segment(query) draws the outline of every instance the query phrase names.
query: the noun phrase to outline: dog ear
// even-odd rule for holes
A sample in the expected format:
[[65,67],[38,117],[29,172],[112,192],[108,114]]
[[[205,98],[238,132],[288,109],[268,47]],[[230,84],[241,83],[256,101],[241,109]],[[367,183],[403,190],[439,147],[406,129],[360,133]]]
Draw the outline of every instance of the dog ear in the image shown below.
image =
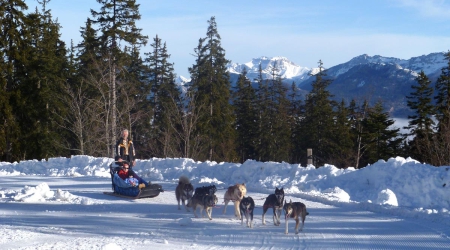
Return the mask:
[[245,183],[242,183],[243,186],[245,186]]

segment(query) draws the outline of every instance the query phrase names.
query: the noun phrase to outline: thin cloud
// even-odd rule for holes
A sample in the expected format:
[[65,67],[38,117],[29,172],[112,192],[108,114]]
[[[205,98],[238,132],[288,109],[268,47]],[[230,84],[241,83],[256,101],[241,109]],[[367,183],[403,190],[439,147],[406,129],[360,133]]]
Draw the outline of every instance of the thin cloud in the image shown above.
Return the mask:
[[442,0],[397,0],[400,5],[404,7],[412,9],[416,11],[421,15],[425,17],[429,17],[443,19],[450,19],[450,5],[448,1]]

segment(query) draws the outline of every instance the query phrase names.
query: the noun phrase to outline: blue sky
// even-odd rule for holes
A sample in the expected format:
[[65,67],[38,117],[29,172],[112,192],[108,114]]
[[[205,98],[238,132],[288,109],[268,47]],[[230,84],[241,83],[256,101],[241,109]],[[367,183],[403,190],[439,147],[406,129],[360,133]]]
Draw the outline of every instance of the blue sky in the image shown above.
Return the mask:
[[[222,46],[225,50],[227,59],[235,63],[245,63],[262,56],[283,56],[300,66],[311,68],[316,66],[320,59],[326,68],[342,63],[362,54],[375,55],[405,59],[430,53],[448,51],[450,47],[450,1],[442,0],[323,0],[319,1],[291,0],[268,1],[264,0],[224,1],[200,0],[155,0],[137,0],[142,17],[138,24],[143,34],[149,36],[149,42],[142,52],[151,51],[150,45],[156,35],[166,42],[171,62],[175,63],[175,72],[179,75],[189,77],[187,68],[193,65],[195,57],[192,55],[200,37],[205,36],[209,18],[215,15],[219,34],[222,39]],[[76,43],[80,41],[80,27],[84,26],[87,18],[91,17],[90,9],[99,10],[99,6],[96,0],[51,0],[48,6],[53,16],[61,25],[62,39],[69,44],[72,38]],[[24,0],[29,7],[29,11],[34,11],[37,0]]]

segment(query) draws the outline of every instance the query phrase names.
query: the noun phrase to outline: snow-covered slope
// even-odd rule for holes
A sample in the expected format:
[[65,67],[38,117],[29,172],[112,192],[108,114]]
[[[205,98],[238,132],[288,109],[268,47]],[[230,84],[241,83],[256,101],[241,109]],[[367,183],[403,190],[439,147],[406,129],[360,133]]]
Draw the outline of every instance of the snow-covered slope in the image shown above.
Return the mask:
[[415,75],[423,70],[425,74],[430,75],[440,73],[441,68],[445,67],[447,63],[445,60],[444,53],[440,52],[441,53],[432,53],[428,55],[424,55],[412,58],[408,60],[390,57],[384,57],[379,55],[371,56],[365,54],[355,57],[349,61],[332,67],[329,70],[328,75],[335,78],[340,75],[345,73],[354,67],[363,64],[390,64],[394,65],[399,68],[402,68],[407,71],[411,71]]

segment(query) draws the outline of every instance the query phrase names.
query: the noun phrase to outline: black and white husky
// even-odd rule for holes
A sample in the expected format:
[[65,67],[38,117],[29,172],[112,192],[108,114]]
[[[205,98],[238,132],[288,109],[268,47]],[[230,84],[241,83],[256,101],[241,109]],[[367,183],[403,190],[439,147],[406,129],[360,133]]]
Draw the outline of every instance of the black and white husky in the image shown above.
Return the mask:
[[280,218],[281,212],[283,208],[284,194],[284,189],[282,188],[280,189],[276,188],[274,194],[270,194],[266,199],[263,205],[262,223],[265,225],[265,214],[269,208],[273,208],[273,219],[275,227],[280,225]]
[[243,225],[243,219],[245,215],[246,219],[247,227],[248,227],[252,228],[253,222],[253,214],[255,206],[254,199],[253,201],[252,197],[248,196],[243,198],[240,203],[240,207],[241,221],[241,225]]

